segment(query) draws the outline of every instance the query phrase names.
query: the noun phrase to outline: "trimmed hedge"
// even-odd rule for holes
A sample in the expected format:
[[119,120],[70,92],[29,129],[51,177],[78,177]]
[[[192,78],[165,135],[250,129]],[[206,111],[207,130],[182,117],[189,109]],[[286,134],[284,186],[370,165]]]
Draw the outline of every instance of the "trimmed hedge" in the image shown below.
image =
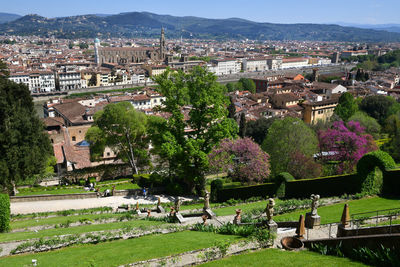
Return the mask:
[[218,192],[223,189],[223,181],[220,179],[216,179],[211,182],[211,187],[210,200],[213,202],[217,202],[218,198]]
[[298,180],[294,181],[290,181],[286,183],[286,187],[285,198],[309,198],[311,194],[318,194],[322,197],[339,196],[345,194],[353,194],[359,192],[359,180],[357,174],[351,174],[349,175],[343,175],[333,176],[318,178]]
[[284,197],[285,197],[286,187],[286,183],[290,181],[294,181],[295,179],[290,173],[286,172],[281,172],[283,173],[278,174],[275,179],[276,185],[277,185],[276,196],[281,198]]
[[226,201],[230,199],[240,199],[244,200],[253,197],[261,197],[265,198],[267,196],[273,197],[276,193],[276,184],[274,183],[266,183],[264,184],[249,186],[239,187],[235,188],[225,189],[218,190],[217,196],[217,200],[218,202],[222,202]]
[[360,180],[361,186],[361,192],[373,194],[380,193],[382,189],[383,180],[382,176],[376,174],[375,170],[378,166],[383,173],[383,177],[386,171],[387,171],[396,167],[395,161],[393,159],[389,154],[383,151],[378,150],[366,154],[358,161],[357,166],[357,172]]
[[400,196],[400,169],[396,169],[398,170],[390,170],[383,173],[383,193],[389,195],[395,195]]
[[10,200],[8,195],[6,194],[0,194],[0,232],[6,232],[10,230]]

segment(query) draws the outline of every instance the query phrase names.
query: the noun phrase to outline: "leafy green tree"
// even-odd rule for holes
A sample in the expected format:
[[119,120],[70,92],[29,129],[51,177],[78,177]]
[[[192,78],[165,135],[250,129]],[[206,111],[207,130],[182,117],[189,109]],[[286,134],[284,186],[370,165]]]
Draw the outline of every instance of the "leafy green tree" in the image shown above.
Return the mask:
[[12,82],[3,77],[0,77],[0,185],[4,191],[12,194],[16,193],[15,186],[16,183],[29,179],[36,175],[44,174],[48,159],[52,153],[52,149],[48,135],[44,132],[44,126],[37,116],[29,89],[24,85]]
[[245,136],[247,127],[245,113],[241,113],[239,125],[239,136],[243,138]]
[[94,124],[88,131],[86,135],[86,140],[90,141],[91,155],[93,159],[101,159],[105,147],[107,146],[113,149],[121,160],[128,162],[136,174],[138,174],[138,166],[149,164],[147,151],[148,145],[148,138],[146,138],[147,120],[147,116],[143,113],[135,110],[133,106],[127,102],[122,102],[120,103],[107,105],[103,110],[97,112],[94,116]]
[[339,117],[345,121],[349,121],[347,120],[358,111],[358,106],[353,97],[351,93],[345,92],[340,96],[338,105],[337,106],[334,111]]
[[233,83],[227,83],[226,86],[228,92],[232,92],[236,90],[235,88],[235,84]]
[[82,49],[88,49],[88,47],[89,47],[87,43],[82,42],[79,44],[79,48]]
[[232,97],[229,98],[230,102],[230,103],[228,107],[228,118],[234,119],[235,121],[236,108]]
[[391,137],[395,135],[398,128],[399,130],[400,128],[400,113],[398,114],[394,114],[389,116],[385,121],[383,130],[391,136]]
[[7,67],[6,63],[0,60],[0,77],[8,77],[9,75],[9,71]]
[[282,120],[277,120],[273,122],[261,147],[270,155],[271,169],[273,176],[287,171],[292,158],[295,153],[300,153],[306,157],[310,157],[318,151],[318,140],[316,135],[311,128],[299,119],[288,117]]
[[[152,130],[151,138],[157,154],[168,163],[170,180],[175,182],[184,184],[189,193],[196,188],[199,194],[204,190],[205,180],[204,176],[209,164],[207,156],[213,147],[218,144],[220,140],[237,135],[237,123],[231,119],[227,118],[228,112],[229,98],[225,96],[225,87],[216,82],[216,76],[201,67],[196,67],[190,73],[186,74],[181,71],[175,72],[168,70],[154,79],[159,85],[157,89],[166,99],[158,110],[170,114],[169,118],[163,122],[159,120],[151,126],[158,130]],[[186,121],[183,113],[184,109],[188,110],[188,118]]]
[[360,105],[360,109],[364,111],[370,116],[374,118],[381,124],[383,124],[385,120],[390,115],[392,105],[396,104],[396,101],[391,97],[384,96],[380,95],[376,95],[372,96],[368,96],[363,99]]
[[378,138],[381,128],[380,124],[373,118],[369,116],[366,113],[359,111],[352,116],[347,120],[351,121],[355,121],[359,122],[361,126],[365,128],[365,132],[368,134],[372,135],[374,138]]
[[254,121],[251,121],[247,122],[246,136],[252,138],[257,144],[261,145],[265,138],[268,132],[268,130],[276,119],[277,118],[266,118],[262,117]]
[[242,85],[243,90],[246,90],[252,92],[250,93],[255,93],[256,91],[256,86],[253,80],[246,78],[242,78],[237,82],[239,83],[243,84]]
[[385,151],[391,155],[396,162],[400,162],[400,128],[396,128],[396,132],[395,133],[392,137],[390,142],[383,145],[382,150]]

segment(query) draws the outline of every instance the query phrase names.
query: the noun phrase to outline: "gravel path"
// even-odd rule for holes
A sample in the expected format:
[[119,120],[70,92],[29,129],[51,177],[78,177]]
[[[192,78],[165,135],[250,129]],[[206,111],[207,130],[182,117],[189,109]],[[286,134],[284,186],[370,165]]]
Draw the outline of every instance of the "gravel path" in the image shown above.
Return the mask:
[[[125,204],[135,204],[139,201],[139,204],[156,204],[159,196],[163,203],[169,202],[173,202],[176,198],[174,197],[162,195],[152,195],[145,198],[142,196],[131,196],[127,197],[121,196],[104,197],[100,198],[74,199],[62,200],[42,201],[22,202],[11,202],[11,214],[23,214],[43,212],[48,212],[65,210],[74,209],[85,209],[90,208],[103,207],[107,206],[115,209],[119,206]],[[181,197],[182,201],[188,201],[196,198],[187,198]]]

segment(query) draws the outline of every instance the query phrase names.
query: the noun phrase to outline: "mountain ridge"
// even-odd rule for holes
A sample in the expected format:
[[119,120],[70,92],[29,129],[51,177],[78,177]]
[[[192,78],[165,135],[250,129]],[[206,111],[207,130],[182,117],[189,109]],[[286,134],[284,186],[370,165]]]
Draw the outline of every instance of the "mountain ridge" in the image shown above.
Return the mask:
[[6,34],[23,35],[54,36],[60,38],[94,38],[125,37],[129,38],[140,37],[150,37],[155,38],[159,37],[160,28],[164,26],[168,38],[192,38],[215,39],[219,40],[226,39],[280,40],[339,41],[362,42],[400,42],[400,33],[390,32],[382,30],[347,27],[334,24],[301,23],[291,24],[286,24],[262,22],[256,22],[239,18],[213,19],[190,16],[181,17],[169,15],[163,15],[147,12],[125,12],[119,14],[106,16],[93,14],[62,17],[48,18],[34,14],[27,15],[5,23],[0,24],[0,33]]

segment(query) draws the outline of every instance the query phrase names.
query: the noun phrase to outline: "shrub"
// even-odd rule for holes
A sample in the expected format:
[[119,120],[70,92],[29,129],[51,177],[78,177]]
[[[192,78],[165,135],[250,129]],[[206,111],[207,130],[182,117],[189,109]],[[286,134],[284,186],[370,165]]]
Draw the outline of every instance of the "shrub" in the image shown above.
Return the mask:
[[342,175],[325,177],[310,179],[306,179],[287,182],[285,187],[286,192],[285,197],[288,198],[309,198],[311,194],[318,194],[323,197],[335,196],[339,196],[345,194],[351,194],[359,192],[359,185],[358,181],[357,174],[352,174],[348,175]]
[[377,167],[383,172],[385,172],[396,167],[396,165],[392,157],[388,153],[381,151],[375,151],[366,154],[360,159],[357,165],[357,169],[358,175],[361,185],[361,192],[369,193],[373,194],[381,192],[381,187],[383,183],[383,177],[375,172]]
[[171,183],[166,186],[166,190],[167,194],[176,196],[180,196],[184,194],[184,190],[182,186],[178,183]]
[[293,176],[290,173],[286,172],[282,172],[275,177],[275,182],[277,186],[277,188],[276,193],[277,197],[284,197],[285,195],[286,184],[287,182],[295,180]]
[[217,194],[217,202],[221,202],[225,201],[229,199],[240,199],[244,200],[253,197],[261,197],[272,196],[276,194],[276,187],[275,183],[267,183],[263,184],[250,186],[239,187],[235,188],[223,189],[219,190]]
[[10,200],[8,195],[6,194],[0,194],[0,232],[6,232],[10,230]]
[[211,188],[210,199],[212,202],[216,202],[217,200],[218,195],[218,191],[222,189],[223,187],[223,181],[220,179],[216,179],[211,182]]

